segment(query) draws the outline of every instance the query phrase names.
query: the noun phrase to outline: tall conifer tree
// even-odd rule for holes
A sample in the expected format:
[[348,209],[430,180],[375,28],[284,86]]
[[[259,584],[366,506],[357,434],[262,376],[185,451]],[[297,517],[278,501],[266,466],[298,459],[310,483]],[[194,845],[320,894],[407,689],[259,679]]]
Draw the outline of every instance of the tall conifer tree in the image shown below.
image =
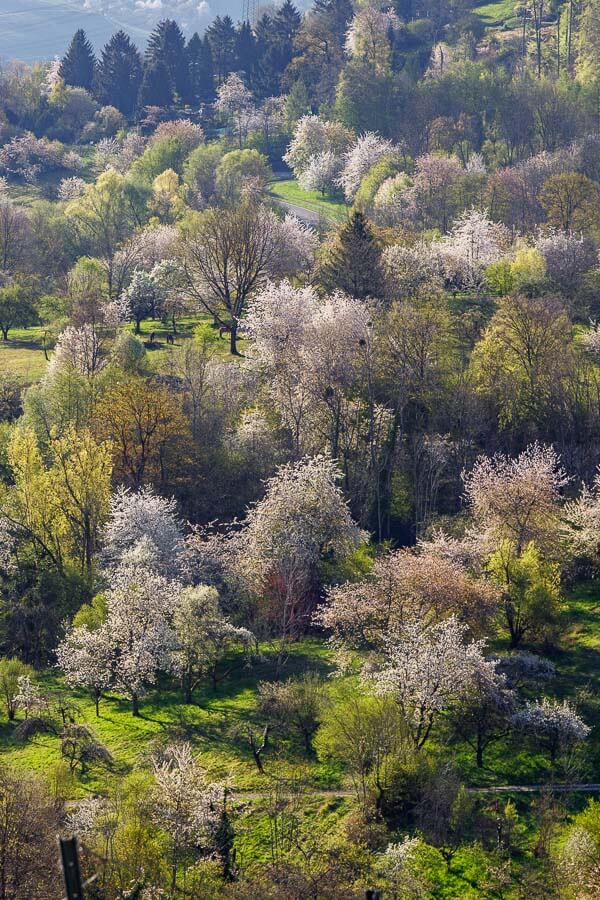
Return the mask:
[[159,22],[149,39],[145,57],[146,65],[149,66],[153,63],[162,63],[168,72],[173,90],[181,102],[188,103],[192,100],[188,59],[185,48],[185,38],[179,26],[174,20],[167,19]]
[[173,93],[170,75],[164,63],[160,60],[155,60],[146,64],[139,93],[138,102],[140,112],[149,105],[164,108],[171,106],[173,102]]
[[93,86],[96,62],[92,46],[83,29],[79,29],[74,35],[66,54],[61,63],[60,70],[60,76],[67,85],[84,88],[89,91]]
[[98,67],[96,79],[96,95],[101,103],[114,106],[127,116],[131,116],[137,108],[138,95],[142,77],[142,61],[138,51],[129,38],[122,30],[112,37],[103,50]]
[[193,102],[204,102],[212,100],[215,94],[214,87],[214,77],[211,46],[207,35],[202,40],[196,32],[188,43],[186,50],[188,61],[192,98]]

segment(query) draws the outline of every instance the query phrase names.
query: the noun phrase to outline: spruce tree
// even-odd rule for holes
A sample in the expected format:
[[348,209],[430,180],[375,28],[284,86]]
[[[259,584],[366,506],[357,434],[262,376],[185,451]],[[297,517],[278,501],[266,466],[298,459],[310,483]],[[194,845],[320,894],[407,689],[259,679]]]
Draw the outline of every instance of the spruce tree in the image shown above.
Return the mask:
[[280,52],[281,75],[292,59],[294,46],[294,42],[302,21],[301,16],[298,10],[290,0],[284,0],[283,4],[276,12],[273,19],[273,23],[276,39]]
[[138,96],[142,75],[142,64],[140,54],[129,38],[122,30],[112,37],[103,50],[96,74],[96,96],[103,105],[110,105],[114,106],[127,116],[132,116],[137,107]]
[[340,289],[354,297],[361,298],[381,296],[383,285],[381,265],[381,249],[375,237],[371,224],[361,212],[355,210],[348,220],[338,231],[331,243],[325,247],[323,259],[320,267],[319,280],[325,289],[330,290]]
[[164,108],[171,106],[173,102],[173,93],[170,75],[164,63],[160,60],[155,60],[146,64],[138,98],[138,104],[140,112],[146,107],[153,106]]
[[257,59],[253,81],[253,89],[258,98],[263,98],[279,94],[279,82],[280,70],[279,49],[272,17],[265,12],[257,23],[255,30],[257,54]]
[[190,103],[192,98],[188,60],[185,45],[185,39],[179,25],[173,20],[167,19],[158,23],[154,31],[150,36],[145,57],[147,67],[154,63],[162,63],[168,73],[173,90],[181,103]]
[[221,17],[217,16],[205,33],[210,43],[215,77],[219,86],[235,68],[235,53],[236,33],[232,19],[228,16]]
[[257,57],[255,36],[248,21],[237,24],[235,54],[236,70],[244,77],[245,83],[250,84],[252,79],[252,75],[256,64]]
[[207,35],[202,40],[196,32],[189,41],[186,49],[190,78],[192,102],[204,102],[211,101],[215,97],[213,67],[211,46]]
[[67,85],[83,88],[90,91],[93,86],[96,62],[92,46],[83,29],[79,29],[75,34],[61,63],[59,75]]

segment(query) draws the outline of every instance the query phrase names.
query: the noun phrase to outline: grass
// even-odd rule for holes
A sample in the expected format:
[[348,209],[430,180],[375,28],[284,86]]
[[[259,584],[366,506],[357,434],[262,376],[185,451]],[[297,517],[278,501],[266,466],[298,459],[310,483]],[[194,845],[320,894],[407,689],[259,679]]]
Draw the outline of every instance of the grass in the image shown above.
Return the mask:
[[[263,728],[255,710],[258,683],[275,677],[276,647],[262,644],[260,660],[251,668],[240,667],[213,692],[207,685],[198,689],[193,706],[183,703],[181,693],[170,682],[159,684],[142,700],[140,718],[133,717],[127,700],[111,693],[101,700],[99,718],[95,717],[94,704],[85,691],[69,692],[79,709],[79,721],[88,723],[114,757],[114,771],[97,768],[75,778],[68,775],[60,753],[60,739],[54,735],[41,735],[24,744],[14,738],[14,725],[0,712],[0,762],[43,774],[68,801],[106,792],[113,780],[137,771],[146,772],[151,749],[172,740],[190,741],[209,779],[226,781],[238,795],[235,846],[242,867],[271,860],[274,809],[283,796],[292,797],[294,783],[300,793],[292,806],[309,847],[312,833],[324,846],[330,838],[340,845],[355,804],[344,770],[307,755],[299,739],[274,733],[263,759],[266,775],[261,777],[253,761],[246,733],[249,725],[258,735]],[[581,700],[583,687],[590,689],[580,711],[594,728],[584,750],[589,771],[581,773],[581,780],[594,780],[600,754],[600,704],[596,689],[600,664],[600,593],[594,583],[578,585],[566,598],[562,647],[556,655],[557,677],[550,689],[558,696]],[[532,746],[507,740],[488,747],[485,770],[477,770],[470,747],[452,745],[452,758],[465,784],[475,786],[555,781],[546,757]],[[511,888],[518,884],[521,865],[530,864],[539,826],[536,808],[540,795],[514,792],[479,797],[481,812],[491,821],[510,799],[514,804],[517,817],[513,832],[513,884],[505,896],[517,896]],[[436,898],[481,897],[488,864],[480,846],[466,843],[459,847],[448,869],[440,863],[431,873]],[[335,669],[331,649],[321,638],[307,638],[292,645],[285,675],[296,675],[311,669],[326,678]],[[583,794],[560,794],[565,811],[576,812],[583,808],[588,798]],[[40,676],[47,692],[65,690],[61,678],[53,670]],[[442,731],[430,749],[447,762],[448,747]],[[505,639],[497,643],[505,649]],[[138,786],[146,783],[144,774]]]
[[[245,732],[249,723],[259,730],[260,724],[255,721],[254,706],[259,681],[274,679],[277,652],[272,646],[263,646],[261,660],[248,669],[243,667],[221,684],[216,694],[206,685],[198,689],[193,706],[183,703],[181,693],[170,684],[163,684],[149,692],[141,704],[140,717],[133,717],[129,701],[110,693],[100,702],[100,716],[96,718],[93,702],[86,691],[68,691],[78,709],[78,720],[89,724],[114,757],[115,774],[126,774],[142,763],[155,744],[179,739],[191,742],[208,774],[213,780],[226,779],[237,789],[249,791],[264,790],[265,782],[254,765]],[[39,735],[24,744],[14,738],[14,727],[3,713],[0,719],[0,761],[51,777],[61,762],[60,741],[57,735]],[[302,775],[315,789],[336,786],[338,781],[330,766],[307,759],[299,743],[293,740],[282,740],[277,743],[266,767],[276,766],[278,778]],[[292,645],[286,671],[290,676],[311,669],[326,675],[333,670],[331,651],[322,641],[308,639]],[[114,775],[98,767],[70,785],[72,797],[84,796],[89,792],[102,792]],[[50,694],[65,690],[61,677],[51,670],[40,677],[44,690]]]
[[347,216],[349,207],[343,202],[325,198],[321,193],[316,191],[310,192],[302,190],[295,179],[287,179],[270,183],[270,195],[275,198],[318,214],[326,220],[337,222],[343,221]]
[[23,385],[29,385],[39,380],[44,374],[47,364],[43,349],[43,327],[34,327],[26,329],[16,329],[9,331],[8,341],[0,340],[0,375],[14,375]]
[[497,2],[482,3],[473,7],[473,12],[482,19],[483,23],[488,27],[509,22],[516,24],[517,20],[514,13],[514,3],[510,0],[497,0]]
[[[260,729],[254,710],[258,682],[275,677],[275,648],[264,644],[260,661],[251,668],[240,668],[213,693],[206,685],[198,690],[195,705],[184,705],[180,692],[167,682],[150,691],[143,701],[139,719],[132,716],[128,701],[110,693],[100,704],[100,718],[96,718],[92,700],[84,691],[72,691],[82,721],[88,722],[113,755],[117,771],[127,773],[140,763],[154,743],[177,738],[191,741],[211,777],[229,779],[235,788],[247,791],[264,791],[266,783],[253,763],[245,731],[249,722]],[[600,595],[594,583],[579,585],[567,598],[564,613],[564,637],[554,659],[558,674],[548,691],[578,704],[586,721],[594,728],[586,744],[581,781],[595,780],[600,760],[600,699],[596,688],[600,666]],[[453,756],[465,783],[471,786],[536,783],[555,779],[545,753],[508,738],[487,748],[484,770],[476,769],[473,750],[465,745],[453,748]],[[298,740],[276,738],[266,754],[266,770],[276,771],[279,778],[301,775],[314,789],[341,788],[344,775],[329,764],[307,757]],[[14,726],[0,716],[0,760],[48,774],[60,763],[59,737],[51,735],[39,736],[23,745],[13,738]],[[327,676],[335,667],[330,648],[319,638],[306,639],[292,645],[286,675],[312,670]],[[103,789],[111,775],[101,770],[95,770],[73,784],[74,795]],[[46,689],[51,692],[65,689],[55,671],[41,676]],[[439,744],[430,748],[444,757],[446,749],[442,732]]]
[[[47,365],[43,347],[44,326],[10,330],[8,342],[0,340],[0,375],[7,374],[16,376],[20,383],[25,387],[35,383],[44,375]],[[167,344],[167,335],[173,333],[172,326],[160,320],[143,320],[139,337],[144,343],[146,348],[146,362],[148,373],[159,374],[168,371],[171,359],[187,343],[192,339],[196,328],[200,324],[212,324],[212,318],[207,314],[199,314],[194,316],[183,317],[177,321],[177,331],[174,337],[174,345]],[[217,356],[225,360],[233,360],[229,350],[228,334],[218,339],[218,330],[215,328],[215,345]],[[248,343],[241,337],[238,341],[239,352],[243,353]],[[156,337],[150,344],[151,333]]]

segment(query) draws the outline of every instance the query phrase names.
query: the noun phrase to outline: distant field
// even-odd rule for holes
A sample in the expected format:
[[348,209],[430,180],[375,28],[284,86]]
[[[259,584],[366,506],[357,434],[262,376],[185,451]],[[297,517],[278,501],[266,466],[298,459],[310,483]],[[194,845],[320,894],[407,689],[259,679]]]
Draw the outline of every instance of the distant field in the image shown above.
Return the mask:
[[[0,339],[0,374],[15,374],[23,385],[27,386],[36,382],[43,376],[47,365],[43,348],[44,327],[34,327],[26,329],[14,329],[9,332],[9,340],[5,342]],[[177,321],[177,331],[174,345],[167,344],[167,334],[172,333],[172,327],[159,320],[146,320],[142,323],[139,337],[146,345],[146,363],[149,372],[154,373],[164,372],[172,355],[193,337],[195,327],[201,323],[211,323],[212,319],[206,313],[193,316],[184,317]],[[228,337],[224,335],[216,344],[217,354],[224,359],[231,359]],[[238,341],[239,350],[243,353],[247,342],[242,337]],[[150,344],[150,334],[155,336],[154,342]]]
[[497,2],[483,3],[474,7],[473,12],[481,18],[485,25],[490,26],[500,22],[507,22],[510,20],[511,25],[518,23],[514,14],[515,4],[512,0],[497,0]]
[[270,185],[270,194],[276,198],[318,214],[325,219],[336,221],[343,221],[348,213],[348,207],[344,202],[331,200],[323,197],[318,191],[310,192],[302,190],[295,179],[288,179],[274,182]]

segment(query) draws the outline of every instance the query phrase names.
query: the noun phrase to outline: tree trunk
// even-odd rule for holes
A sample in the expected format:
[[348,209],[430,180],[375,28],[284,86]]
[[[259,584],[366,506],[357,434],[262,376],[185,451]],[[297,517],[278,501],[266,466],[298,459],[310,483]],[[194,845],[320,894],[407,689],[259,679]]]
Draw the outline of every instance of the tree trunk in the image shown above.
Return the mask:
[[187,674],[183,678],[184,702],[189,705],[193,704],[193,699],[192,684],[191,675]]
[[237,347],[237,322],[232,320],[230,328],[230,353],[233,355],[239,355]]
[[476,754],[476,762],[479,769],[483,768],[483,745],[481,737],[478,735],[477,741]]
[[141,332],[141,319],[136,318],[135,321],[135,326],[134,333],[138,336]]
[[95,711],[96,717],[99,717],[99,710],[100,692],[96,690],[94,695],[95,705]]
[[2,325],[1,329],[3,337],[3,340],[7,342],[8,338],[9,327],[4,328]]
[[140,716],[139,707],[139,699],[137,694],[132,694],[132,712],[133,716],[138,717]]

